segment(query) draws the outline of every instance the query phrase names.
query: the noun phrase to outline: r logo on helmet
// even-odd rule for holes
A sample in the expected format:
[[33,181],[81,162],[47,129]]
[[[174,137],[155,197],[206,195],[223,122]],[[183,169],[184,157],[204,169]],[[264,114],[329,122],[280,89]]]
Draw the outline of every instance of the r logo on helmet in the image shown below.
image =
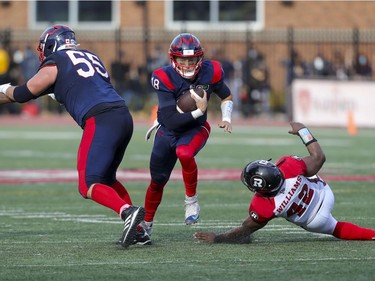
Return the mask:
[[252,186],[257,190],[259,190],[264,189],[264,188],[266,184],[265,180],[261,177],[257,175],[256,175],[252,177],[251,177],[250,181]]

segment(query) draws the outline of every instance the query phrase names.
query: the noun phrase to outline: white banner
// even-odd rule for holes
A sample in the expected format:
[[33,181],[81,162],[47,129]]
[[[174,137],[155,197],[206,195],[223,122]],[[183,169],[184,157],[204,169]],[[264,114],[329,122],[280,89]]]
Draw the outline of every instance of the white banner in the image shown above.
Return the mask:
[[313,80],[295,79],[292,85],[292,100],[293,120],[304,123],[309,126],[311,125],[322,126],[347,127],[349,122],[353,122],[357,127],[375,127],[375,82],[369,81],[344,81],[322,80]]

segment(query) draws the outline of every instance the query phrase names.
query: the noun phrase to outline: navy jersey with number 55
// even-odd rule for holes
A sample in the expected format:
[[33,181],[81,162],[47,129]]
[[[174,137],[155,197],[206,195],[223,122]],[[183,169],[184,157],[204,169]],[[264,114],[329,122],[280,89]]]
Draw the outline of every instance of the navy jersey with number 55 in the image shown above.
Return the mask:
[[77,123],[82,126],[84,117],[88,111],[98,104],[118,102],[125,101],[118,94],[111,84],[109,75],[98,56],[93,53],[86,50],[63,50],[52,53],[41,65],[40,68],[55,65],[58,70],[56,81],[52,88],[48,92],[53,92],[57,101],[61,104],[63,104],[68,112]]

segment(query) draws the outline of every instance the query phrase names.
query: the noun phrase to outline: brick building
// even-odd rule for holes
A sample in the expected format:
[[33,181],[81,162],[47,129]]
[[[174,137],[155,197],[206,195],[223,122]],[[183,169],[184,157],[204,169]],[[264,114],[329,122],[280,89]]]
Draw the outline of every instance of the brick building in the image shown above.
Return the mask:
[[[365,53],[371,62],[375,61],[374,45],[375,37],[375,19],[369,11],[375,10],[375,1],[295,1],[291,0],[281,1],[243,1],[226,1],[247,8],[251,7],[254,14],[252,19],[247,22],[220,20],[222,14],[226,15],[233,10],[222,11],[217,0],[190,2],[189,7],[196,10],[192,12],[193,21],[175,19],[185,15],[174,9],[180,1],[107,1],[101,14],[109,16],[94,23],[85,20],[85,15],[96,11],[90,11],[89,1],[85,4],[78,0],[54,1],[61,5],[66,4],[67,16],[62,22],[68,24],[75,30],[82,48],[88,48],[99,54],[111,72],[114,68],[109,67],[115,62],[121,62],[142,67],[157,45],[166,53],[171,39],[183,30],[196,34],[201,40],[206,50],[205,57],[214,57],[219,48],[227,59],[234,62],[245,58],[250,47],[254,47],[264,55],[268,63],[274,103],[277,107],[284,103],[286,75],[286,70],[282,63],[290,57],[292,47],[297,50],[306,61],[312,61],[319,51],[332,60],[335,52],[339,51],[353,59],[356,53]],[[12,49],[22,49],[29,44],[36,46],[41,33],[55,15],[59,15],[62,9],[52,10],[39,5],[41,1],[0,1],[0,30],[10,31],[10,45]],[[215,13],[213,7],[217,8],[219,21],[211,19]],[[212,7],[202,11],[201,7]],[[4,33],[0,40],[5,38]]]

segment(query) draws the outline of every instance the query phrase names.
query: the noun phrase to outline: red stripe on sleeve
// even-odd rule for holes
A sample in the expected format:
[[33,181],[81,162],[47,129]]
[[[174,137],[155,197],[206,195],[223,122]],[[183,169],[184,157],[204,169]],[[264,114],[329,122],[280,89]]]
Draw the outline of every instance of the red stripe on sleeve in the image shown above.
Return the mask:
[[174,86],[166,72],[162,69],[161,68],[154,71],[154,73],[163,83],[169,90],[174,90],[175,88],[175,86]]
[[211,61],[213,66],[213,72],[214,72],[211,82],[213,84],[219,82],[222,78],[222,69],[220,63],[216,61]]

